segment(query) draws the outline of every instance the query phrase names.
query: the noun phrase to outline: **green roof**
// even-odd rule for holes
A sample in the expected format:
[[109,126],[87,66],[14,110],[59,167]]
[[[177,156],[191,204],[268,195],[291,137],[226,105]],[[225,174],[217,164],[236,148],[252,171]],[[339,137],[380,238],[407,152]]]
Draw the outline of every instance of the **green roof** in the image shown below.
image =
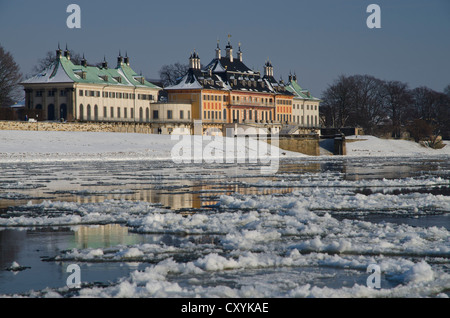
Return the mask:
[[71,60],[64,56],[60,56],[50,67],[39,74],[23,82],[24,83],[46,83],[51,82],[55,83],[62,82],[70,82],[105,85],[130,86],[146,88],[161,89],[159,87],[145,80],[145,79],[142,75],[138,75],[128,64],[122,62],[117,64],[116,68],[77,65],[73,64]]
[[302,88],[296,81],[292,80],[286,85],[286,89],[297,96],[293,98],[298,98],[312,100],[320,100],[312,96],[308,90]]
[[[61,64],[69,77],[76,82],[83,83],[118,85],[153,88],[157,89],[159,87],[145,80],[143,76],[139,75],[128,65],[124,63],[118,64],[116,68],[101,68],[94,66],[89,66],[75,65],[63,55],[60,59]],[[82,72],[85,72],[85,78],[82,77]]]

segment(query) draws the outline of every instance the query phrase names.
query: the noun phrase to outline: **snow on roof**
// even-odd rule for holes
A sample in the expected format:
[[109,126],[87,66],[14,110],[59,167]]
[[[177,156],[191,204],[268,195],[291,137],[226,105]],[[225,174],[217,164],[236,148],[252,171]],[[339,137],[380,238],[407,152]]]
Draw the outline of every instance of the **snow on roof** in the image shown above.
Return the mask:
[[68,83],[75,82],[68,75],[60,64],[59,62],[55,62],[50,66],[40,73],[22,82],[25,83]]
[[200,84],[194,74],[192,80],[192,82],[189,78],[188,74],[186,74],[178,84],[167,87],[166,86],[166,90],[169,89],[201,89],[203,88],[201,84]]

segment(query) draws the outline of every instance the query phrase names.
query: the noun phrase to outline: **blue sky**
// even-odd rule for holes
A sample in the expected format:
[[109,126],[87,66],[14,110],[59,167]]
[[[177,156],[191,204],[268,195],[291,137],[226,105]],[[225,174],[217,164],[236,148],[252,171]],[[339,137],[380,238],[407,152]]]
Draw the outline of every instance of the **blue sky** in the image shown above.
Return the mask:
[[[110,65],[115,64],[118,53],[127,51],[134,69],[151,78],[157,78],[160,66],[177,62],[186,63],[191,52],[195,49],[205,66],[214,56],[214,50],[218,39],[223,50],[229,33],[234,49],[241,41],[244,61],[250,67],[263,72],[263,65],[268,57],[272,61],[276,78],[287,79],[289,72],[296,72],[300,85],[320,97],[322,93],[339,75],[368,74],[387,80],[397,80],[407,82],[411,87],[426,86],[441,92],[450,81],[450,0],[283,0],[275,1],[234,0],[220,1],[213,0],[121,1],[78,0],[64,1],[48,1],[0,0],[0,45],[13,54],[23,73],[31,75],[33,66],[50,50],[55,51],[59,41],[63,48],[68,44],[69,48],[79,53],[84,53],[89,62],[100,62],[105,55]],[[81,29],[69,29],[66,25],[66,8],[71,2],[81,6]],[[373,2],[381,7],[381,29],[369,29],[366,25],[366,8]]]

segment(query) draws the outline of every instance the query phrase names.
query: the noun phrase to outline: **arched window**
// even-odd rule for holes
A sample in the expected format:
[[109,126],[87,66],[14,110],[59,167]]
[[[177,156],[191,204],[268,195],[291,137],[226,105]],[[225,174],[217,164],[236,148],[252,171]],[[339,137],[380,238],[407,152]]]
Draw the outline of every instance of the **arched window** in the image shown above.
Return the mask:
[[94,120],[97,121],[98,121],[98,107],[96,104],[94,107]]
[[67,105],[65,104],[61,104],[60,107],[60,119],[66,120],[67,118]]
[[47,119],[50,120],[55,120],[55,108],[54,104],[49,104],[47,107]]
[[83,104],[80,104],[79,109],[79,118],[82,122],[84,119],[84,108]]
[[150,119],[150,115],[149,108],[146,108],[146,121],[148,122]]
[[143,109],[144,108],[140,107],[139,112],[139,121],[142,122],[143,122]]
[[87,120],[90,121],[91,119],[91,107],[89,103],[87,106]]

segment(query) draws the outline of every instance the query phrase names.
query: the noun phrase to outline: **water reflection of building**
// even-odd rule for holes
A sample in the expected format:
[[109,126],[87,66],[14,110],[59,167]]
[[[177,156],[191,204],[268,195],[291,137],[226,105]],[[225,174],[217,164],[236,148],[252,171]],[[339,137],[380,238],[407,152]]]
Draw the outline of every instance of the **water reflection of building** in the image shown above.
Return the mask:
[[124,226],[117,224],[107,224],[109,225],[91,226],[80,226],[76,228],[75,232],[75,247],[80,248],[105,248],[113,246],[122,245],[130,245],[138,243],[138,236],[133,234],[128,233],[128,228]]
[[[326,170],[342,171],[342,165],[324,166],[324,163],[312,162],[287,161],[280,164],[278,173],[270,176],[262,176],[255,170],[244,169],[237,171],[233,168],[227,168],[222,171],[213,170],[213,178],[208,169],[204,174],[200,171],[195,173],[193,179],[188,179],[191,173],[179,175],[179,178],[161,176],[161,181],[157,183],[153,180],[136,180],[133,176],[120,177],[120,184],[116,184],[116,180],[113,175],[110,183],[101,184],[96,180],[79,182],[53,182],[42,188],[20,190],[24,195],[36,197],[40,199],[8,200],[6,207],[26,204],[29,200],[34,204],[40,204],[44,198],[53,201],[75,202],[79,204],[100,203],[106,200],[123,200],[147,202],[176,210],[185,209],[199,209],[216,203],[220,195],[231,195],[235,193],[246,195],[264,195],[290,193],[297,188],[283,187],[272,187],[271,182],[286,178],[293,180],[305,173],[314,173]],[[209,176],[206,178],[198,178],[205,175]]]

